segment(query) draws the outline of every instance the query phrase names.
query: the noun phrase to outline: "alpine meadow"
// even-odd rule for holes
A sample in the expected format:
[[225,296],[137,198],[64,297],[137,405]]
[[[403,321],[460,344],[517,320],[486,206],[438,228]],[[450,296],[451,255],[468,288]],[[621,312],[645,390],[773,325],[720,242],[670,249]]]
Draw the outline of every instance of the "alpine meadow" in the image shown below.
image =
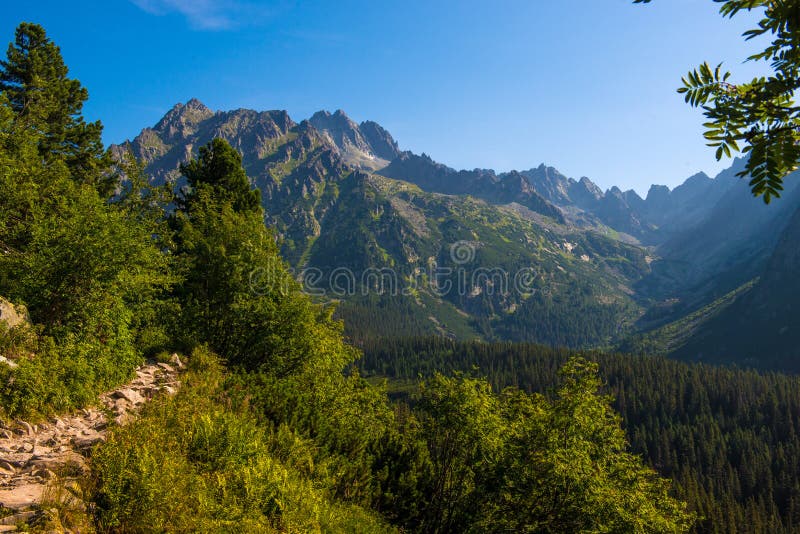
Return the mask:
[[[10,6],[0,21],[10,43],[0,62],[0,532],[137,533],[321,532],[350,533],[800,533],[800,109],[793,99],[800,86],[800,2],[793,0],[710,0],[677,6],[665,1],[531,3],[511,1],[505,7],[455,2],[395,6],[354,3],[307,5],[260,1],[135,0],[69,8],[54,2]],[[563,144],[563,166],[617,166],[618,174],[575,178],[535,159]],[[742,61],[743,82],[717,62],[690,66],[708,54]],[[708,32],[665,46],[660,32],[681,31],[707,24]],[[382,120],[353,120],[343,109],[313,111],[333,100]],[[439,154],[403,149],[388,128]],[[643,181],[659,174],[685,179],[668,186]],[[463,168],[479,156],[503,169]]]

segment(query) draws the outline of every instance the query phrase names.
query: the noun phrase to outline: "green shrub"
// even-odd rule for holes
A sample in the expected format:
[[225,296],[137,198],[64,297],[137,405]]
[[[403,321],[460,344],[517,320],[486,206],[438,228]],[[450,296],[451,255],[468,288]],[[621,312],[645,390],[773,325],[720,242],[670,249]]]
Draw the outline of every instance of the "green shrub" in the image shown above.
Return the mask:
[[124,427],[114,428],[106,442],[95,450],[92,460],[92,479],[87,486],[94,504],[97,527],[102,531],[147,532],[201,531],[206,532],[256,531],[333,532],[374,532],[391,531],[374,514],[355,505],[337,502],[321,479],[311,475],[316,472],[306,444],[285,427],[274,430],[258,423],[246,409],[226,395],[222,368],[214,356],[201,347],[191,354],[181,390],[176,396],[156,399],[147,406],[138,420]]
[[134,369],[142,360],[132,347],[111,342],[105,345],[80,340],[73,336],[67,335],[58,346],[51,337],[43,337],[30,347],[35,356],[18,360],[18,368],[12,369],[0,365],[0,402],[5,417],[40,417],[81,407],[96,401],[98,394],[130,378]]

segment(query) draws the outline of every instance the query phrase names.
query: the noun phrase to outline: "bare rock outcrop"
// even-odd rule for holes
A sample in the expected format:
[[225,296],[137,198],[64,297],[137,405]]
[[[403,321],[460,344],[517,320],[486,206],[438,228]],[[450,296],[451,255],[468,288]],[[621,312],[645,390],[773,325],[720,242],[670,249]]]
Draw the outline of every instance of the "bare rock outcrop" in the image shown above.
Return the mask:
[[27,324],[31,322],[26,308],[20,305],[15,305],[3,297],[0,297],[0,321],[4,322],[8,328],[13,328],[23,324]]

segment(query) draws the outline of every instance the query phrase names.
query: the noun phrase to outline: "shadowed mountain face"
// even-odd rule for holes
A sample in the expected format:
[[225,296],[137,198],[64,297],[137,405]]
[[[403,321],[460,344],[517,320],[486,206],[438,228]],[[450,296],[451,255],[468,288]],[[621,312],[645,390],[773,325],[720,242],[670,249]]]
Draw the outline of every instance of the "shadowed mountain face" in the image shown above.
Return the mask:
[[379,171],[381,175],[413,183],[427,191],[455,195],[471,195],[496,204],[508,204],[515,202],[533,211],[552,218],[561,223],[565,222],[561,210],[543,197],[523,174],[515,171],[498,175],[494,171],[481,169],[457,171],[444,165],[435,162],[425,154],[418,156],[408,152],[404,152],[387,166]]
[[785,226],[800,203],[800,181],[797,174],[787,177],[782,198],[768,205],[752,197],[746,183],[734,175],[743,165],[743,161],[737,160],[732,168],[724,171],[715,179],[712,187],[707,187],[705,195],[715,202],[706,209],[696,209],[691,219],[700,221],[674,232],[656,249],[661,259],[653,263],[653,273],[642,281],[638,289],[657,298],[681,297],[671,316],[683,314],[700,304],[720,297],[761,274]]
[[783,230],[776,235],[777,245],[759,270],[760,277],[743,285],[697,312],[648,334],[638,336],[637,341],[649,352],[659,352],[681,359],[714,363],[736,363],[741,366],[780,370],[796,373],[800,371],[800,282],[796,274],[800,269],[800,208],[782,220]]
[[666,186],[652,186],[646,198],[642,199],[634,190],[622,191],[615,186],[604,192],[586,176],[577,180],[567,177],[554,168],[543,165],[525,171],[496,174],[494,170],[478,169],[457,171],[434,161],[429,156],[404,153],[379,172],[383,175],[412,182],[427,190],[450,194],[470,194],[494,203],[516,202],[535,211],[558,219],[560,214],[562,221],[584,228],[611,229],[625,239],[647,245],[659,245],[702,222],[736,181],[733,177],[741,165],[738,159],[732,169],[721,173],[719,179],[712,179],[701,173],[691,177],[672,191]]
[[[575,347],[609,345],[638,330],[653,329],[692,313],[763,272],[790,212],[800,203],[791,180],[784,200],[765,209],[734,176],[742,161],[713,179],[700,172],[675,189],[652,185],[646,197],[614,187],[604,192],[586,176],[575,180],[544,164],[527,170],[498,173],[489,169],[455,170],[422,155],[401,151],[392,136],[376,122],[354,122],[343,111],[315,113],[308,121],[294,122],[285,111],[212,111],[196,100],[174,106],[157,124],[114,152],[130,149],[157,183],[179,180],[179,164],[195,156],[199,147],[220,136],[242,153],[243,164],[254,185],[261,189],[267,224],[275,229],[285,258],[294,268],[311,272],[317,295],[342,301],[339,309],[354,337],[435,333],[466,338],[529,340]],[[470,280],[455,291],[443,294],[432,282],[432,266],[451,269],[441,282],[459,285],[457,275]],[[508,288],[523,269],[529,269],[533,290],[529,295]],[[394,287],[408,290],[393,293],[367,272],[391,269]],[[331,277],[343,270],[351,274],[342,292]],[[506,287],[486,273],[495,269],[508,274]],[[455,254],[460,246],[467,252],[463,259]]]

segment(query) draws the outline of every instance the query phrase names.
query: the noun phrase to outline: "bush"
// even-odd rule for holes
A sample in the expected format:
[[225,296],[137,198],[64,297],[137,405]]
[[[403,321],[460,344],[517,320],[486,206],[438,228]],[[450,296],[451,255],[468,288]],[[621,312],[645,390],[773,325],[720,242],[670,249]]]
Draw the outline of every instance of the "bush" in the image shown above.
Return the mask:
[[173,398],[160,398],[149,404],[137,422],[112,430],[106,443],[95,449],[92,460],[92,478],[88,491],[95,505],[95,519],[100,530],[133,532],[172,531],[228,532],[233,531],[372,532],[391,531],[372,513],[356,506],[336,501],[321,480],[311,477],[314,467],[297,460],[310,457],[308,452],[297,454],[307,445],[285,428],[264,428],[241,406],[231,401],[221,386],[225,382],[222,367],[206,349],[200,347],[191,355],[181,391]]
[[59,345],[52,338],[43,337],[26,345],[35,356],[19,359],[17,368],[13,369],[0,364],[0,406],[5,417],[18,418],[42,417],[74,409],[95,402],[98,394],[130,378],[134,369],[143,361],[132,347],[111,342],[105,345],[80,340],[68,334]]

